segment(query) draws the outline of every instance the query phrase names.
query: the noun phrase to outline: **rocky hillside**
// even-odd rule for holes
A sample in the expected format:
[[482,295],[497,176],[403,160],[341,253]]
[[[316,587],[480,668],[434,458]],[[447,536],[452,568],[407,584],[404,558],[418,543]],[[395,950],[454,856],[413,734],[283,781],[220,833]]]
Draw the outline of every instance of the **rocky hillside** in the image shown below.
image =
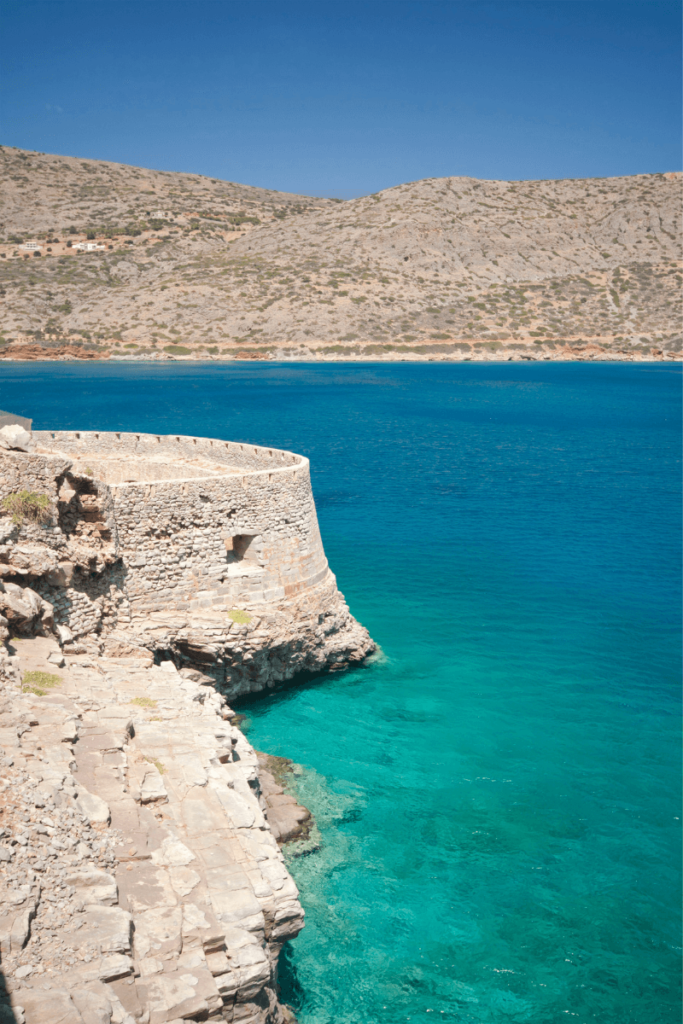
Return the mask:
[[296,196],[189,175],[5,149],[0,151],[4,172],[0,240],[4,350],[11,357],[139,355],[212,358],[633,358],[674,357],[681,348],[680,174],[670,173],[623,178],[525,182],[478,181],[470,178],[427,179],[347,202]]

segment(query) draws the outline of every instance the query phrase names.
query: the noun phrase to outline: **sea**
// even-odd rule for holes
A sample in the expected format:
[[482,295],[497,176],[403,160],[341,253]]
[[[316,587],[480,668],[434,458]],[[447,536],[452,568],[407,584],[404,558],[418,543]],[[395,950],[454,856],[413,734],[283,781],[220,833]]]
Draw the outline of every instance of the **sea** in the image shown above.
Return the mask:
[[0,406],[33,418],[35,428],[123,430],[203,435],[284,448],[308,455],[325,552],[351,609],[380,647],[369,664],[239,703],[252,744],[300,764],[293,782],[320,828],[319,850],[289,861],[306,913],[306,928],[281,954],[282,996],[303,1024],[394,1024],[444,1021],[468,1024],[671,1024],[681,1019],[680,863],[681,367],[669,364],[567,363],[408,364],[80,364],[52,363],[0,365]]

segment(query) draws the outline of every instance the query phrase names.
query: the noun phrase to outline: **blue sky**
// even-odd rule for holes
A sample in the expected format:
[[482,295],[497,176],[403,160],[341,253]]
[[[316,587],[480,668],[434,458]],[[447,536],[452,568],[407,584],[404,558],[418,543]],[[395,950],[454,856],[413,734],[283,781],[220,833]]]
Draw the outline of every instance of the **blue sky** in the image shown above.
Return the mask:
[[446,175],[512,179],[606,176],[680,169],[681,154],[681,80],[680,3],[585,0],[478,2],[269,2],[122,0],[25,0],[3,4],[0,42],[1,142],[23,148],[203,174],[285,191],[344,197],[370,193],[403,181]]

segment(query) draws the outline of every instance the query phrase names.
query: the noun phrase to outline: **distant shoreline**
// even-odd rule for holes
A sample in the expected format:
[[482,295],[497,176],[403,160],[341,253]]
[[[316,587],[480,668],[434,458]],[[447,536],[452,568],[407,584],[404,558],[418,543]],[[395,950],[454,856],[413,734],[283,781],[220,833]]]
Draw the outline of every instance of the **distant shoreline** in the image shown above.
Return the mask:
[[46,353],[36,356],[20,357],[0,356],[0,363],[97,363],[120,364],[202,364],[221,365],[262,363],[266,364],[285,363],[323,363],[336,364],[347,363],[370,364],[409,363],[447,363],[452,364],[475,363],[544,362],[565,363],[571,362],[598,363],[683,363],[682,353],[618,355],[603,352],[583,355],[534,355],[526,354],[461,357],[436,354],[427,356],[410,354],[396,356],[364,355],[349,355],[319,356],[309,354],[298,357],[279,355],[264,357],[239,356],[235,357],[208,356],[198,357],[160,355],[156,356],[97,356],[59,355],[51,356]]

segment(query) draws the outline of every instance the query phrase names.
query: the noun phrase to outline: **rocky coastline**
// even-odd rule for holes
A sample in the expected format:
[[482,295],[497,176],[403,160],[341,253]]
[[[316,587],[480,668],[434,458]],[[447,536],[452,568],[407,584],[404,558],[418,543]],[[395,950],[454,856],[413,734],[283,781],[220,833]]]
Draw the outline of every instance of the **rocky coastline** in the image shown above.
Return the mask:
[[651,338],[627,346],[613,339],[573,339],[548,345],[531,341],[527,343],[492,343],[487,339],[431,343],[415,346],[400,344],[379,347],[371,345],[356,349],[350,344],[329,346],[322,343],[301,348],[294,355],[289,347],[275,344],[266,351],[245,348],[221,355],[213,355],[203,351],[190,355],[181,355],[150,349],[138,355],[130,354],[123,355],[107,350],[89,349],[83,346],[63,343],[41,344],[29,337],[17,339],[0,352],[0,362],[33,362],[37,361],[139,363],[198,363],[223,364],[237,362],[300,362],[339,363],[446,362],[450,363],[543,361],[562,362],[584,361],[591,362],[680,362],[683,357],[680,347],[680,339],[674,339],[670,344]]
[[[287,453],[261,450],[193,439],[150,439],[156,462],[140,436],[76,435],[70,438],[31,432],[26,420],[0,427],[0,801],[0,1021],[31,1024],[175,1024],[185,1020],[259,1024],[285,1024],[295,1017],[278,999],[278,957],[283,945],[302,929],[305,917],[280,847],[290,841],[300,853],[315,847],[315,824],[286,788],[287,761],[252,750],[227,699],[280,685],[301,671],[321,671],[359,662],[375,649],[366,631],[352,618],[323,557],[305,460]],[[169,501],[187,509],[188,520],[163,521]],[[253,530],[238,515],[236,498],[240,493]],[[151,540],[148,555],[139,535],[140,521]],[[210,575],[218,551],[224,568]],[[189,553],[189,532],[195,541],[196,560]]]

